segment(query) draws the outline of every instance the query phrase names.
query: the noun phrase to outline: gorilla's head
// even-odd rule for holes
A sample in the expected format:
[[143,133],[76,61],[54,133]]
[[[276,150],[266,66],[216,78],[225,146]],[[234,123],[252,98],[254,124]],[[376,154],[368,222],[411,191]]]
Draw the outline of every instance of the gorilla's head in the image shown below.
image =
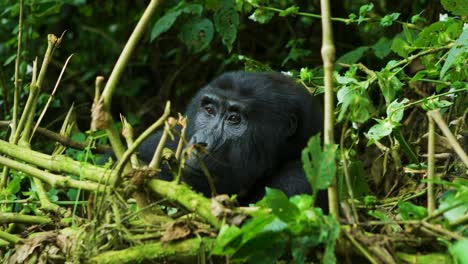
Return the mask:
[[186,114],[188,119],[187,130],[187,138],[190,144],[203,146],[207,152],[198,152],[197,157],[187,160],[184,176],[184,181],[198,190],[208,195],[210,191],[204,175],[198,162],[203,162],[212,176],[218,193],[238,194],[242,196],[243,192],[248,191],[256,181],[278,170],[278,165],[290,160],[298,159],[301,151],[310,136],[321,130],[322,119],[313,98],[303,87],[297,84],[290,78],[278,73],[260,73],[230,72],[222,75],[200,90],[192,100],[188,106]]

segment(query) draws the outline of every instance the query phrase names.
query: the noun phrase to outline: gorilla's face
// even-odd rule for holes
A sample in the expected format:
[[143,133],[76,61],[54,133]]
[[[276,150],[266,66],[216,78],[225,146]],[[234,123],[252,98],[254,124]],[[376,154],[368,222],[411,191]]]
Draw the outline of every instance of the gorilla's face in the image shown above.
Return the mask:
[[217,80],[201,90],[192,100],[187,111],[188,124],[187,129],[187,137],[190,145],[197,145],[203,147],[205,151],[199,151],[186,161],[184,179],[189,185],[209,196],[210,192],[204,173],[201,168],[200,161],[204,164],[212,176],[217,193],[238,194],[242,197],[243,192],[248,191],[255,182],[265,175],[270,174],[278,167],[277,162],[282,150],[288,143],[288,139],[294,136],[297,126],[297,115],[291,111],[285,111],[284,106],[275,104],[281,102],[279,95],[271,91],[265,93],[265,83],[259,83],[255,80],[242,82],[238,78],[232,80],[227,78],[223,80]]

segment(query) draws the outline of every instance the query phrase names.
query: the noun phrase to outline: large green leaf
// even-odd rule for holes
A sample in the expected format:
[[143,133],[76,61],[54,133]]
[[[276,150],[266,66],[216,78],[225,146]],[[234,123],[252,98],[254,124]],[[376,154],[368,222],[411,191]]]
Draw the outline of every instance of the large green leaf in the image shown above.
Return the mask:
[[319,191],[328,188],[335,174],[336,170],[335,157],[336,153],[337,145],[325,145],[323,152],[321,149],[320,140],[320,136],[321,135],[317,134],[310,139],[308,143],[306,148],[302,152],[302,157],[303,167],[307,178],[315,194]]
[[197,18],[189,21],[183,25],[179,36],[188,48],[195,53],[199,52],[203,50],[208,47],[212,39],[214,34],[214,30],[212,22],[208,19],[204,18],[205,19]]
[[150,36],[150,40],[152,41],[158,37],[161,34],[165,32],[170,29],[177,19],[182,13],[185,13],[197,16],[199,16],[203,10],[202,6],[198,4],[188,4],[183,1],[182,0],[179,4],[172,8],[162,17],[153,25]]
[[455,15],[463,16],[467,16],[468,14],[468,1],[464,0],[441,0],[441,2],[443,6],[446,10],[451,12]]
[[455,45],[451,48],[449,52],[446,60],[440,72],[440,78],[442,79],[448,70],[454,63],[457,59],[458,59],[464,60],[466,65],[467,61],[468,61],[467,57],[468,53],[468,27],[466,27],[463,31],[459,38],[456,40]]
[[223,44],[228,48],[229,52],[232,50],[232,45],[237,35],[237,28],[239,24],[239,16],[236,9],[234,1],[230,0],[225,0],[219,7],[214,14],[214,23],[217,31],[221,36]]

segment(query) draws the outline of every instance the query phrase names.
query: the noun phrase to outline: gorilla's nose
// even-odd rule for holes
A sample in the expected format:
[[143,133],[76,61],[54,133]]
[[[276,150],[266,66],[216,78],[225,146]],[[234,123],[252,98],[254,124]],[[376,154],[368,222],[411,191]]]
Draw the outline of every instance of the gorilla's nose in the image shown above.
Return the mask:
[[206,148],[207,148],[208,144],[204,142],[197,142],[196,145]]
[[195,135],[190,139],[189,144],[192,145],[201,147],[207,150],[209,150],[210,147],[212,147],[212,144],[210,144],[209,139],[206,135],[202,135],[198,134],[199,135]]

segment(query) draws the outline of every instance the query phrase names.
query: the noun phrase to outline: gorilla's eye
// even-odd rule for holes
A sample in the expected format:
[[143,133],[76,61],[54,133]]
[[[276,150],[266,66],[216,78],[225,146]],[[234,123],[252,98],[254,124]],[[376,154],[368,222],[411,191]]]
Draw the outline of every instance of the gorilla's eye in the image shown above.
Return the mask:
[[240,123],[241,119],[240,115],[236,113],[234,114],[230,114],[232,115],[228,116],[227,120],[231,123],[233,124],[237,124]]
[[204,108],[207,114],[211,116],[214,116],[215,115],[215,111],[213,107],[208,105],[206,106],[204,106]]

